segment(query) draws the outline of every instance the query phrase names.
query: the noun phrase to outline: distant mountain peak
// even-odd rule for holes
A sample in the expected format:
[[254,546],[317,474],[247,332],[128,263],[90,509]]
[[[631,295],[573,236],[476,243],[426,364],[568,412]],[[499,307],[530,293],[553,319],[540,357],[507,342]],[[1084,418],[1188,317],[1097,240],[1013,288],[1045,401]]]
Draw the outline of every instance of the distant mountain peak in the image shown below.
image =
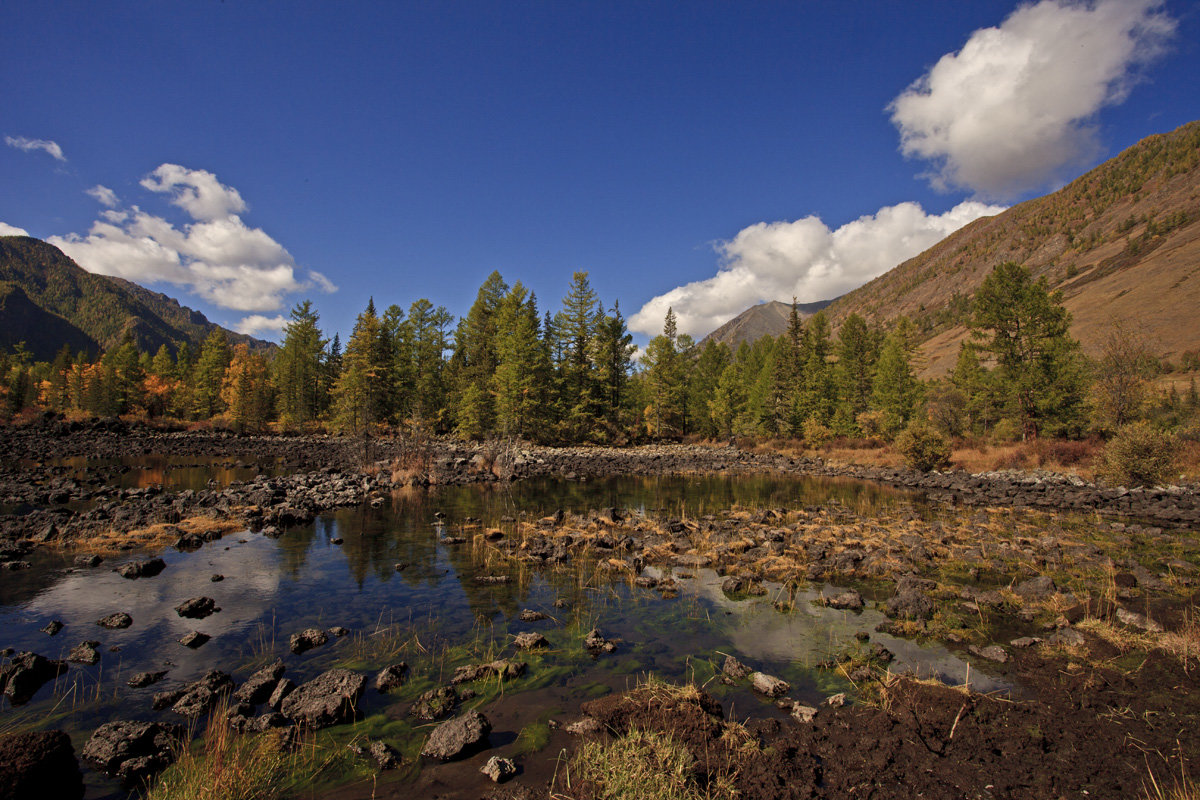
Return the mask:
[[[707,335],[701,342],[701,345],[710,340],[727,344],[735,352],[743,342],[752,343],[765,335],[778,336],[786,331],[791,312],[792,304],[788,302],[776,301],[768,301],[752,306]],[[834,300],[823,300],[818,302],[797,304],[797,309],[803,320],[807,318],[830,305]]]

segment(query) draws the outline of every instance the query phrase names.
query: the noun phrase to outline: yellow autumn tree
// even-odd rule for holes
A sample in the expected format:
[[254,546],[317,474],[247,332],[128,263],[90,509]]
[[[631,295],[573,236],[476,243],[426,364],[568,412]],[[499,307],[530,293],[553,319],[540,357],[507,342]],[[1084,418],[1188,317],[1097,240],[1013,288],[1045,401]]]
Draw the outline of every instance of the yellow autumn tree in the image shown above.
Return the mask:
[[245,343],[235,345],[231,360],[222,381],[221,398],[226,405],[229,421],[236,430],[258,430],[264,427],[272,411],[272,388],[269,378],[268,362],[264,356],[251,352]]

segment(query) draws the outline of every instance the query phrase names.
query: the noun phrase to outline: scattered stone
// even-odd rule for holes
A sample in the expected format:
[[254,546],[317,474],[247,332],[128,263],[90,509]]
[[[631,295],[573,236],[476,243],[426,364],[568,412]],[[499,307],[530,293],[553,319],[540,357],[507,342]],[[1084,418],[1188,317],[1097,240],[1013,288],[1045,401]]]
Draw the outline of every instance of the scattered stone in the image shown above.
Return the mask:
[[519,620],[525,622],[534,622],[544,620],[549,618],[548,615],[536,610],[528,609],[523,609],[519,616]]
[[271,695],[268,699],[267,704],[270,708],[277,710],[279,709],[284,699],[295,689],[296,685],[291,679],[285,677],[279,680]]
[[139,673],[128,680],[127,684],[133,688],[143,688],[159,681],[167,674],[167,670],[162,671],[146,672]]
[[791,716],[798,722],[806,724],[812,722],[819,710],[811,706],[795,703],[792,707],[791,712]]
[[153,694],[152,703],[152,708],[156,711],[160,711],[169,708],[175,704],[186,692],[186,688],[179,688]]
[[458,696],[454,688],[447,686],[432,689],[425,692],[414,702],[410,713],[419,719],[429,721],[438,720],[450,715],[458,701]]
[[1162,632],[1163,628],[1161,624],[1139,613],[1130,611],[1124,608],[1118,607],[1115,613],[1116,619],[1124,625],[1138,628],[1145,631],[1152,632]]
[[501,783],[517,774],[516,764],[510,759],[497,756],[492,756],[479,771],[496,783]]
[[463,715],[443,723],[434,729],[421,752],[422,755],[445,761],[451,760],[472,751],[485,742],[492,726],[485,716],[477,711],[468,711]]
[[328,629],[328,633],[335,638],[340,638],[344,637],[350,633],[349,629],[342,626],[334,626]]
[[344,544],[344,538],[339,536],[335,536],[330,539],[331,544],[336,545],[340,545]]
[[594,628],[585,636],[584,647],[594,655],[604,653],[612,653],[617,649],[615,643],[603,637],[598,629]]
[[215,583],[217,582],[221,582],[224,580],[224,576],[222,574],[218,574],[214,573],[210,578],[210,581]]
[[586,716],[574,722],[569,724],[565,728],[566,732],[573,735],[582,736],[598,734],[604,730],[604,726],[596,719],[590,716]]
[[846,610],[861,611],[864,606],[864,600],[861,594],[856,590],[851,589],[835,595],[825,598],[825,604],[830,608]]
[[0,796],[6,800],[42,800],[47,797],[56,800],[77,800],[84,796],[84,786],[81,773],[70,738],[65,732],[58,730],[0,734]]
[[129,579],[133,579],[156,576],[162,572],[166,565],[163,559],[156,557],[140,561],[130,562],[118,567],[116,571],[123,577]]
[[1033,600],[1042,600],[1051,596],[1058,590],[1050,576],[1043,575],[1019,583],[1014,586],[1014,592],[1023,598]]
[[512,680],[521,676],[526,671],[527,663],[502,659],[484,664],[466,665],[457,668],[450,682],[455,685],[466,682],[470,682],[495,675],[504,680]]
[[179,643],[191,649],[197,649],[209,641],[211,637],[204,633],[194,630],[189,632],[179,639]]
[[193,717],[206,713],[212,709],[220,698],[233,690],[234,682],[228,674],[218,670],[210,670],[202,678],[186,687],[183,693],[171,707],[172,711],[183,716]]
[[349,745],[350,749],[361,757],[373,759],[380,770],[389,770],[395,768],[400,762],[400,756],[396,751],[384,742],[379,740],[370,743],[365,747],[356,743]]
[[517,648],[523,650],[543,648],[547,648],[550,646],[548,641],[542,634],[534,632],[526,632],[515,635],[514,643]]
[[659,580],[657,578],[650,576],[640,576],[635,579],[635,583],[638,587],[650,589],[656,588],[659,584]]
[[739,680],[745,678],[754,671],[735,657],[731,655],[727,655],[722,668],[722,673],[732,679]]
[[1000,645],[992,645],[984,647],[976,645],[970,645],[968,650],[975,655],[985,659],[999,663],[1005,663],[1010,659],[1008,654]]
[[845,693],[837,693],[826,698],[824,702],[825,705],[832,708],[836,708],[843,707],[846,703],[847,697]]
[[62,622],[58,620],[53,620],[39,630],[46,633],[51,636],[53,636],[60,632],[64,626]]
[[926,594],[928,581],[905,576],[898,582],[896,595],[889,599],[885,606],[885,613],[890,617],[897,617],[918,620],[926,620],[932,617],[935,610],[934,601]]
[[174,609],[179,616],[189,618],[202,619],[220,610],[217,606],[213,598],[201,596],[188,599]]
[[790,684],[778,678],[757,671],[750,674],[750,679],[754,690],[769,697],[779,697],[784,695],[791,689]]
[[299,686],[284,698],[279,709],[286,716],[311,729],[316,729],[354,720],[357,703],[366,685],[366,676],[344,669],[333,669]]
[[96,649],[100,642],[93,640],[88,640],[81,643],[72,649],[67,656],[67,660],[73,663],[89,665],[93,665],[99,662],[100,658],[100,654]]
[[45,683],[56,678],[69,668],[65,661],[48,659],[34,652],[20,652],[9,663],[0,667],[0,688],[13,705],[21,705],[29,701]]
[[277,659],[275,662],[260,669],[254,673],[234,692],[233,697],[235,701],[253,706],[261,704],[268,700],[285,672],[285,667],[282,659]]
[[298,655],[316,647],[323,645],[328,641],[328,636],[325,631],[315,628],[309,628],[290,636],[289,643],[289,648],[292,653]]
[[481,585],[492,585],[507,584],[510,580],[510,576],[506,575],[499,575],[495,576],[485,575],[481,575],[474,578],[474,583]]
[[1044,640],[1039,637],[1022,637],[1011,640],[1009,644],[1015,648],[1026,648],[1040,643]]
[[1048,637],[1047,642],[1052,645],[1070,646],[1082,646],[1085,642],[1085,637],[1077,630],[1073,628],[1067,627],[1056,631]]
[[736,576],[727,576],[721,583],[720,587],[722,592],[727,595],[737,595],[745,592],[746,587],[746,583],[743,578]]
[[97,555],[93,554],[83,554],[75,556],[73,564],[78,567],[89,568],[94,567],[102,563],[103,559]]
[[118,612],[104,617],[98,620],[96,624],[107,629],[123,629],[128,628],[133,624],[133,620],[131,616],[124,612]]
[[408,666],[404,661],[399,663],[386,666],[375,676],[374,685],[377,692],[386,693],[401,686],[404,682],[405,676],[408,671]]
[[267,730],[285,728],[292,726],[292,722],[280,713],[275,711],[268,713],[249,720],[246,724],[246,731],[253,733],[261,733]]
[[154,722],[116,721],[107,723],[97,729],[82,750],[83,757],[105,773],[119,778],[128,785],[138,782],[160,771],[173,761],[176,744],[184,739],[185,729],[179,725]]

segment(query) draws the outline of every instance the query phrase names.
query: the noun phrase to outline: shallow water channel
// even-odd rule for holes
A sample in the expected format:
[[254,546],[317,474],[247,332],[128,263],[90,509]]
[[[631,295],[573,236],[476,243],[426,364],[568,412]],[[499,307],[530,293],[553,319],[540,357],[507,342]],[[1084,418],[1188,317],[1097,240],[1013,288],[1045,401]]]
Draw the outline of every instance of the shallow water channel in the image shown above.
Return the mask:
[[[0,730],[18,723],[69,730],[78,752],[100,723],[123,718],[183,721],[169,711],[151,711],[152,694],[189,683],[214,667],[240,680],[275,657],[283,657],[289,678],[299,684],[336,665],[371,673],[403,659],[412,670],[403,690],[384,696],[369,687],[360,704],[362,721],[321,734],[332,742],[380,736],[406,755],[406,766],[379,780],[416,784],[424,793],[449,782],[483,789],[477,766],[490,755],[524,755],[527,771],[549,743],[548,718],[571,720],[586,699],[631,687],[648,675],[667,680],[704,682],[733,718],[781,714],[768,701],[715,679],[725,653],[792,683],[791,698],[813,704],[848,685],[814,665],[852,642],[861,630],[897,654],[894,667],[955,682],[987,690],[997,686],[938,644],[919,645],[873,631],[883,616],[872,608],[857,614],[813,605],[823,586],[814,584],[791,593],[772,583],[763,597],[729,598],[712,570],[672,570],[680,588],[675,598],[609,576],[584,559],[544,570],[505,558],[476,537],[489,528],[514,532],[514,519],[535,519],[560,508],[572,513],[617,506],[635,513],[697,517],[731,508],[791,508],[839,503],[862,512],[899,505],[929,514],[913,495],[860,483],[776,476],[619,478],[588,482],[532,481],[501,489],[493,485],[404,491],[379,508],[364,507],[332,513],[274,539],[250,532],[229,535],[194,552],[162,552],[167,567],[158,577],[126,580],[112,568],[141,554],[130,552],[91,568],[72,568],[70,554],[38,554],[31,569],[0,578],[0,646],[61,659],[83,640],[99,640],[100,662],[90,667],[77,664],[23,707],[0,706]],[[416,756],[428,730],[406,713],[419,691],[448,683],[455,666],[511,656],[530,664],[524,678],[474,687],[479,696],[462,705],[478,707],[493,720],[492,748],[463,767],[422,764]],[[345,626],[351,633],[300,656],[288,652],[288,635],[309,627]],[[361,771],[331,777],[321,792],[370,797],[374,782]],[[183,619],[173,608],[190,597],[213,597],[221,610],[204,620]],[[582,639],[593,626],[620,643],[615,653],[593,658],[583,650]],[[539,653],[515,653],[512,636],[534,630],[548,637],[552,649]],[[88,772],[88,798],[125,797],[119,786]],[[139,690],[125,684],[136,672],[169,669],[164,681]],[[133,616],[131,628],[103,630],[95,620],[121,610]],[[194,651],[176,641],[191,629],[213,637]],[[523,608],[544,612],[550,619],[527,623],[517,619]],[[54,638],[39,630],[55,618],[66,625]],[[475,578],[508,575],[508,583],[480,585]]]

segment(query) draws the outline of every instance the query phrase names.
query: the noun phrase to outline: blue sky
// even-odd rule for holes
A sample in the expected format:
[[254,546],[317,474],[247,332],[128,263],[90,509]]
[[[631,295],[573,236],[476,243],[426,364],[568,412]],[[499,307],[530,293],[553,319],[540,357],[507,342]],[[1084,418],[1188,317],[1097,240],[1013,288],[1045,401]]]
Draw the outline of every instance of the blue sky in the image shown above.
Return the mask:
[[204,311],[211,319],[270,338],[295,301],[312,298],[328,332],[347,334],[371,295],[381,307],[425,297],[461,316],[492,269],[535,290],[543,308],[556,309],[574,270],[586,270],[603,301],[619,303],[634,330],[653,335],[670,304],[685,331],[700,335],[757,301],[831,297],[870,279],[976,217],[1052,189],[1147,135],[1174,128],[1200,115],[1200,15],[1194,3],[1130,0],[1014,2],[535,3],[3,2],[0,12],[0,232],[21,230],[56,243],[88,269],[134,279]]

